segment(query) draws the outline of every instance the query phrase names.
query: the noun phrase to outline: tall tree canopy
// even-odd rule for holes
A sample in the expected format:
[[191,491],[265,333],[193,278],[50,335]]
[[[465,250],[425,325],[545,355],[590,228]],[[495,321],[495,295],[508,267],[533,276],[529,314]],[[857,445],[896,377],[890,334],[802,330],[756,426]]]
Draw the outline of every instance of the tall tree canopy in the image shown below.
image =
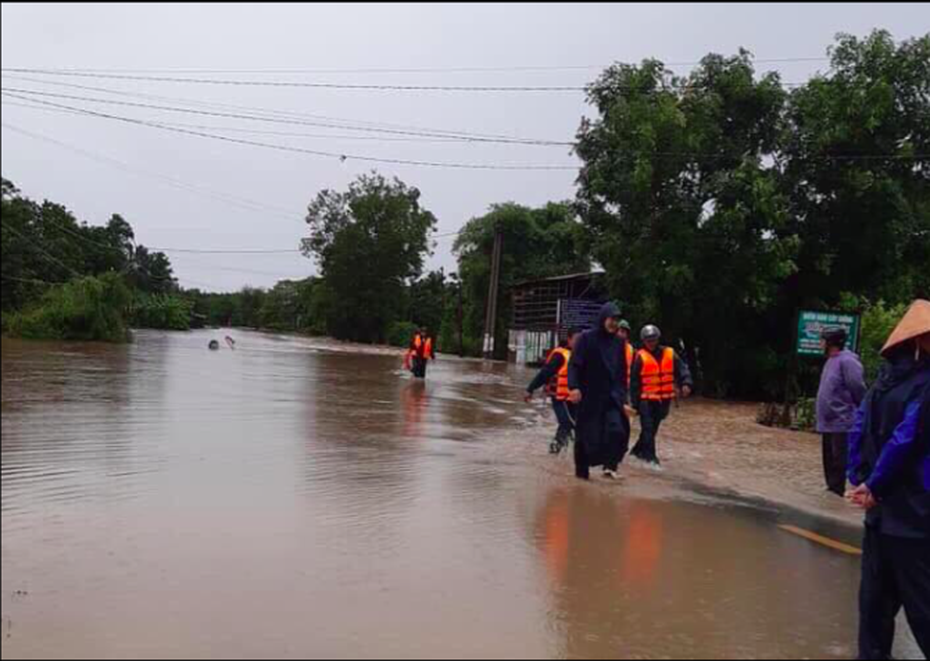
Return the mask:
[[336,337],[358,341],[384,341],[389,324],[404,314],[405,287],[422,273],[425,257],[430,249],[429,236],[436,223],[435,216],[420,205],[420,192],[397,179],[389,180],[378,174],[362,175],[344,192],[323,190],[309,206],[306,220],[311,234],[304,242],[304,253],[318,257],[323,282],[322,295],[328,331]]

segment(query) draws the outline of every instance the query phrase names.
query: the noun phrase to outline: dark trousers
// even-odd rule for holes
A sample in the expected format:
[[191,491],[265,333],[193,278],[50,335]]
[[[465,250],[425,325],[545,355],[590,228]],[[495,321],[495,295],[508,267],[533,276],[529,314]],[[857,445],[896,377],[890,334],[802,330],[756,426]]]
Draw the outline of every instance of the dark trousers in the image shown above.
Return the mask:
[[412,368],[411,370],[414,376],[422,379],[426,377],[427,366],[427,362],[426,358],[418,356],[414,356],[412,362]]
[[867,661],[892,659],[896,618],[903,606],[910,626],[925,657],[930,656],[930,539],[916,540],[882,535],[876,528],[868,527],[865,535],[860,596],[860,659]]
[[563,445],[566,444],[574,431],[576,414],[574,405],[567,401],[560,401],[554,397],[551,398],[552,406],[558,422],[558,428],[556,436],[556,441]]
[[601,459],[591,456],[583,440],[576,440],[575,447],[575,457],[576,477],[583,479],[589,479],[592,460],[596,466],[602,464],[605,470],[617,470],[622,463],[629,449],[630,429],[630,423],[625,413],[619,410],[610,410],[605,413],[601,422],[603,426],[602,437],[603,447],[600,452],[604,455]]
[[656,440],[662,422],[667,418],[670,411],[671,401],[642,400],[639,407],[641,434],[632,454],[641,460],[653,463],[659,463]]
[[845,496],[847,479],[848,451],[848,433],[824,433],[823,438],[823,462],[827,488],[832,492],[840,496]]

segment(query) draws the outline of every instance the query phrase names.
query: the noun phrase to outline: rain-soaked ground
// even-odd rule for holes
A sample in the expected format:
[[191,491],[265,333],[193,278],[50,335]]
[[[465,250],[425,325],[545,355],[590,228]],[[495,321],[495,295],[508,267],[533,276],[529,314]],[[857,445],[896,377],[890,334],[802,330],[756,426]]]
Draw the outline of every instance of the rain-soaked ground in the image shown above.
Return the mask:
[[164,334],[145,332],[128,346],[2,342],[2,657],[353,657],[840,658],[853,656],[858,559],[784,533],[770,512],[682,489],[574,483],[567,460],[547,457],[544,437],[534,440],[541,409],[524,405],[518,395],[528,372],[509,366],[447,359],[434,364],[426,384],[409,379],[393,353],[349,350],[326,342],[237,332],[238,349],[206,350],[213,333]]

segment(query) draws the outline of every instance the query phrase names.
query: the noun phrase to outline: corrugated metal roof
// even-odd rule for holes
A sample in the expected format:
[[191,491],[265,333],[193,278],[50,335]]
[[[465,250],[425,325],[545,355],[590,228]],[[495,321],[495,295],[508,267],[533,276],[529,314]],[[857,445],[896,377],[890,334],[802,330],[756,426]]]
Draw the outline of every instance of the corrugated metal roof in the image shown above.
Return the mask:
[[522,281],[512,286],[519,287],[541,283],[559,281],[588,278],[596,276],[602,275],[606,272],[602,270],[600,271],[596,271],[572,274],[532,280]]

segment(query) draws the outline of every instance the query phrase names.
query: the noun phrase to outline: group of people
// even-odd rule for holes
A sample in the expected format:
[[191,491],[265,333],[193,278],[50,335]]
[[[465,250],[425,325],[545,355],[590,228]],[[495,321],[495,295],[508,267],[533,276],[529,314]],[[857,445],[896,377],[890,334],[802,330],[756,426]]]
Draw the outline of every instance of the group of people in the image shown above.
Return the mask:
[[679,396],[689,397],[694,387],[688,365],[672,347],[663,345],[661,332],[656,325],[645,325],[640,334],[643,346],[637,350],[632,344],[630,323],[622,319],[618,305],[609,302],[603,306],[596,327],[583,332],[572,328],[563,342],[549,354],[545,363],[527,388],[526,399],[530,400],[535,392],[545,385],[559,424],[555,438],[550,445],[550,452],[557,454],[567,447],[573,435],[576,477],[589,480],[591,468],[602,467],[605,478],[615,480],[620,478],[619,470],[629,450],[631,430],[630,415],[638,415],[641,422],[641,435],[631,454],[653,467],[660,467],[656,441],[660,426],[669,414],[672,402]]
[[[822,337],[826,358],[817,401],[817,426],[823,437],[824,470],[828,489],[866,512],[860,604],[859,658],[864,659],[892,659],[897,617],[903,609],[923,655],[930,655],[930,301],[918,300],[910,308],[881,351],[884,362],[875,384],[867,388],[862,363],[847,347],[847,332],[837,327],[824,330]],[[618,306],[606,303],[595,328],[582,332],[572,328],[560,346],[553,350],[527,389],[526,400],[545,385],[558,421],[558,430],[549,450],[556,455],[568,446],[573,435],[576,476],[588,481],[592,467],[603,466],[604,477],[615,480],[629,448],[631,415],[639,415],[642,432],[632,455],[652,465],[660,466],[655,444],[658,431],[677,396],[689,397],[694,385],[687,365],[672,347],[661,344],[661,333],[655,325],[644,326],[640,334],[643,346],[637,350],[630,340],[630,325],[621,318]]]
[[[903,607],[911,628],[924,655],[930,655],[930,301],[918,300],[912,305],[881,351],[884,361],[879,376],[870,389],[866,388],[861,361],[847,346],[846,332],[838,328],[825,329],[822,342],[828,359],[822,373],[817,402],[818,431],[823,434],[824,463],[828,489],[867,513],[860,597],[860,659],[892,659],[896,619]],[[847,479],[853,488],[847,490]]]

